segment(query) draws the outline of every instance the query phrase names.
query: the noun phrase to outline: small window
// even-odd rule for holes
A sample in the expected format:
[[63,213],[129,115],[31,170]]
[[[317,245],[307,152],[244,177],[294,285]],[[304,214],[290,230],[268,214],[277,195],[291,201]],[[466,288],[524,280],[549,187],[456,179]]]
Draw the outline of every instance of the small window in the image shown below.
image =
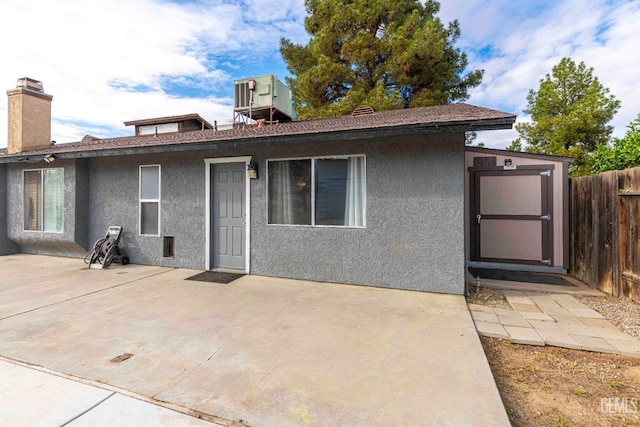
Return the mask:
[[295,160],[268,161],[268,224],[364,227],[365,222],[365,156],[351,156],[336,158],[322,158]]
[[150,165],[148,166],[140,166],[140,183],[139,187],[140,195],[140,204],[139,208],[140,214],[140,235],[160,235],[160,165]]
[[138,136],[153,135],[167,133],[175,133],[179,132],[179,123],[165,123],[167,124],[147,125],[138,127]]
[[62,168],[54,169],[30,170],[25,170],[23,178],[24,190],[24,230],[29,231],[55,232],[59,233],[63,232],[64,204],[64,172]]

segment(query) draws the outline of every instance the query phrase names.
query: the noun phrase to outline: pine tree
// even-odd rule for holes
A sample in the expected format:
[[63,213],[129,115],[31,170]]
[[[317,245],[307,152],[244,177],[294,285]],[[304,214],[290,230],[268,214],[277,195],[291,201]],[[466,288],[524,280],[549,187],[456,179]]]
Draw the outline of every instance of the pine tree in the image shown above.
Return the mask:
[[465,54],[454,46],[461,33],[457,20],[445,27],[436,15],[440,6],[438,2],[429,0],[424,4],[417,0],[304,0],[308,15],[304,27],[311,37],[307,45],[297,45],[283,38],[281,42],[281,53],[293,77],[286,79],[292,90],[297,116],[301,118],[331,116],[349,113],[362,104],[378,110],[445,104],[469,99],[468,90],[480,84],[483,70],[464,72],[468,62]]
[[613,130],[608,124],[620,107],[620,102],[599,81],[593,74],[593,68],[587,68],[583,61],[577,65],[569,58],[563,58],[558,65],[554,66],[551,73],[541,79],[538,91],[531,90],[527,96],[528,106],[523,112],[531,115],[532,122],[519,124],[515,126],[520,136],[512,145],[515,149],[518,145],[528,152],[551,154],[571,157],[575,159],[572,176],[589,174],[589,156],[599,145],[606,144]]

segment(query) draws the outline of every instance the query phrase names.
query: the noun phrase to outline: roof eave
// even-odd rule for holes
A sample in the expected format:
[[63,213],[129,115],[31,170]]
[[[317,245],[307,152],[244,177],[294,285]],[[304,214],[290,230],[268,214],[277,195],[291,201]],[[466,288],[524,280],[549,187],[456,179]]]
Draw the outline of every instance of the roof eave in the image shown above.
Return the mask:
[[468,146],[467,145],[466,150],[467,151],[482,153],[490,153],[508,156],[519,157],[531,158],[545,160],[552,160],[567,163],[574,163],[575,159],[570,157],[564,156],[536,153],[532,153],[516,151],[512,151],[504,149],[499,149],[486,147]]
[[[106,157],[141,154],[211,150],[252,147],[258,145],[264,146],[322,142],[329,140],[336,141],[342,141],[362,139],[376,139],[403,136],[444,133],[461,133],[472,131],[511,129],[516,116],[493,119],[484,119],[468,121],[412,124],[408,125],[334,131],[301,134],[252,136],[244,138],[209,141],[198,141],[146,146],[136,146],[66,152],[53,153],[56,158],[65,159]],[[52,152],[42,154],[35,153],[24,155],[17,154],[7,157],[0,157],[0,164],[24,162],[27,157],[29,162],[38,162]]]

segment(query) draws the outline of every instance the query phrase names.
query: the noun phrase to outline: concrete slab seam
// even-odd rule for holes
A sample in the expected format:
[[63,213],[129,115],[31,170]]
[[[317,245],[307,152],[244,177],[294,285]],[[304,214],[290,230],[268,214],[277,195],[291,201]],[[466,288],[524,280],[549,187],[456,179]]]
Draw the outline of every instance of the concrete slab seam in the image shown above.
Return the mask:
[[110,391],[114,393],[129,397],[161,407],[183,414],[214,423],[221,426],[230,427],[242,426],[246,425],[233,420],[226,419],[215,415],[206,413],[161,400],[156,399],[108,384],[104,383],[99,383],[89,379],[78,377],[62,372],[47,368],[43,366],[30,364],[19,360],[0,355],[0,360],[37,371],[97,388]]
[[178,268],[171,268],[167,270],[159,272],[154,274],[115,285],[106,288],[93,291],[80,295],[76,296],[63,300],[48,304],[25,311],[1,318],[0,317],[0,321],[8,319],[49,307],[81,298],[98,293],[133,283],[163,274],[164,274],[177,269]]
[[73,417],[69,420],[61,424],[60,427],[63,427],[78,419],[84,415],[97,407],[116,394],[117,393],[113,392],[111,394],[106,397],[77,415]]

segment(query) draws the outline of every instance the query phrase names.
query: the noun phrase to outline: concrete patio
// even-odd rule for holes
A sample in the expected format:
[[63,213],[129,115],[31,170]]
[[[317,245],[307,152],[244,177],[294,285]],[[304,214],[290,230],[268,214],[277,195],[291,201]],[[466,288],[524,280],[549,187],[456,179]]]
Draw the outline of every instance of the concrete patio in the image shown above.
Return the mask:
[[[81,260],[28,255],[0,256],[0,355],[86,380],[93,384],[117,387],[148,401],[163,403],[254,426],[339,425],[377,425],[505,426],[509,423],[464,298],[456,296],[251,276],[245,276],[227,285],[184,280],[197,272],[192,270],[130,265],[89,271]],[[16,408],[1,407],[0,415]],[[117,361],[124,354],[132,355],[125,360]]]

